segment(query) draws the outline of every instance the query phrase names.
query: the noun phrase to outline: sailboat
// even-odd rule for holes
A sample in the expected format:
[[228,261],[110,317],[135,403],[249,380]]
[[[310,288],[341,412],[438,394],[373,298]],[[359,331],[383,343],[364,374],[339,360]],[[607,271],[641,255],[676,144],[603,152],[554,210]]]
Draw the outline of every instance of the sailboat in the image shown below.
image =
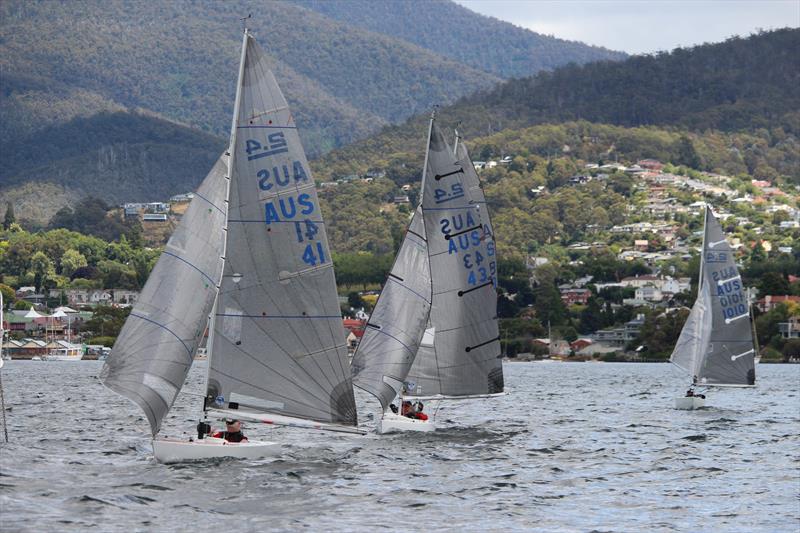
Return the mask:
[[[704,230],[699,279],[698,295],[669,360],[692,377],[692,385],[723,387],[753,387],[755,383],[755,365],[754,358],[756,353],[749,302],[746,297],[743,283],[734,260],[734,253],[727,241],[720,225],[710,208],[706,206],[704,216]],[[704,406],[705,399],[703,395],[692,395],[676,398],[676,409],[694,409]]]
[[434,431],[436,426],[432,418],[425,421],[407,417],[391,409],[392,401],[398,396],[401,408],[405,399],[464,399],[502,394],[504,385],[496,308],[496,263],[494,239],[478,177],[463,144],[452,150],[435,122],[435,112],[430,121],[420,204],[412,218],[394,264],[352,361],[354,384],[378,397],[383,411],[377,430],[381,433],[396,431]]
[[330,252],[314,184],[292,115],[263,52],[247,29],[243,40],[229,147],[204,180],[146,283],[99,376],[107,387],[139,404],[150,422],[155,459],[166,462],[213,457],[260,457],[279,453],[281,445],[268,441],[230,442],[205,435],[205,423],[198,424],[198,439],[172,439],[158,436],[162,422],[181,389],[208,324],[210,328],[206,388],[202,406],[205,415],[290,426],[358,433],[356,408]]

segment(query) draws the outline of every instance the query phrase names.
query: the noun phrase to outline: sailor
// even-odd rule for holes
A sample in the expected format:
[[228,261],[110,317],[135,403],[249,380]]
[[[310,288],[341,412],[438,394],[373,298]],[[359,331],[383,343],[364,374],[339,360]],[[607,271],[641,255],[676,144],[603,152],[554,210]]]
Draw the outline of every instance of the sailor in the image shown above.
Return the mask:
[[249,440],[245,437],[241,430],[241,421],[234,419],[226,419],[226,431],[220,431],[213,434],[212,437],[221,438],[233,443],[245,442]]
[[403,401],[401,409],[401,415],[410,418],[415,418],[414,414],[415,411],[410,401]]
[[690,387],[687,391],[686,393],[686,397],[692,397],[695,395],[694,392],[693,388]]
[[428,420],[428,416],[424,413],[423,412],[424,406],[422,402],[418,401],[415,405],[414,407],[414,411],[415,417],[416,418],[420,420]]

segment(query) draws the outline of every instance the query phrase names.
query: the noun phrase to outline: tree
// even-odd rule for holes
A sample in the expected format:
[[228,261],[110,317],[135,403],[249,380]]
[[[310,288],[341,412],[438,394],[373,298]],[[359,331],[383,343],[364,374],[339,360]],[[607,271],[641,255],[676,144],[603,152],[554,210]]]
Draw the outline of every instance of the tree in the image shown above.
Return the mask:
[[789,362],[790,359],[795,358],[800,358],[800,339],[796,338],[793,338],[786,341],[781,352],[783,356],[785,362]]
[[37,293],[41,291],[47,280],[55,275],[55,273],[52,261],[41,251],[37,251],[31,258],[31,269],[34,274],[34,284]]
[[789,285],[788,280],[783,277],[779,272],[766,272],[761,278],[758,284],[759,294],[763,296],[770,295],[785,295],[789,293]]
[[348,294],[348,305],[352,308],[357,309],[365,307],[365,302],[361,297],[358,292],[353,291]]
[[63,253],[61,260],[61,271],[62,275],[70,279],[77,270],[83,267],[87,267],[88,265],[86,258],[79,252],[73,249],[68,249]]
[[11,225],[15,223],[16,221],[14,210],[12,202],[7,202],[7,207],[4,219],[3,225],[3,229],[7,231],[11,229]]

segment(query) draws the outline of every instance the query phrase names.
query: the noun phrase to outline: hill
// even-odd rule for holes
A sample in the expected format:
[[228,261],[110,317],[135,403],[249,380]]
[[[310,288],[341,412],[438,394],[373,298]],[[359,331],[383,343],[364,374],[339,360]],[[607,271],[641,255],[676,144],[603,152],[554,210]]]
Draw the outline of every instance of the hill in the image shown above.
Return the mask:
[[191,128],[140,112],[118,111],[98,113],[89,117],[77,117],[67,122],[5,143],[3,148],[15,156],[5,162],[0,190],[2,201],[14,201],[18,218],[40,224],[46,223],[58,209],[90,194],[114,203],[163,200],[177,193],[194,190],[226,145],[226,140]]
[[[776,134],[766,142],[797,145],[800,125],[800,60],[794,51],[800,48],[800,30],[784,29],[697,47],[649,56],[636,56],[620,62],[597,62],[581,66],[571,65],[523,79],[511,80],[491,90],[467,97],[440,111],[440,118],[452,125],[461,124],[460,129],[468,138],[482,137],[507,129],[519,129],[537,124],[581,120],[628,126],[659,125],[698,131],[713,129],[724,131],[755,131],[766,128]],[[344,166],[345,173],[356,172],[369,167],[376,157],[390,160],[394,154],[422,152],[428,117],[418,116],[399,126],[387,127],[378,135],[326,155],[322,160],[322,167]]]
[[504,78],[523,77],[570,63],[582,64],[591,61],[624,59],[626,54],[602,48],[542,35],[506,22],[477,14],[449,0],[427,1],[423,10],[418,2],[379,2],[367,0],[291,0],[296,4],[343,22],[375,32],[401,39],[451,59]]
[[[263,3],[243,0],[222,3],[205,0],[195,2],[163,0],[131,3],[90,1],[78,3],[26,2],[4,2],[0,8],[3,38],[0,44],[0,66],[3,70],[4,116],[11,118],[30,112],[47,115],[50,107],[78,109],[85,97],[94,102],[94,107],[120,106],[146,109],[215,134],[228,133],[241,38],[240,13],[254,13],[250,28],[273,57],[276,70],[313,153],[349,142],[384,124],[403,119],[436,103],[445,103],[476,90],[494,85],[499,78],[398,39],[356,28],[300,7],[280,2]],[[16,133],[14,122],[5,124],[4,139]]]

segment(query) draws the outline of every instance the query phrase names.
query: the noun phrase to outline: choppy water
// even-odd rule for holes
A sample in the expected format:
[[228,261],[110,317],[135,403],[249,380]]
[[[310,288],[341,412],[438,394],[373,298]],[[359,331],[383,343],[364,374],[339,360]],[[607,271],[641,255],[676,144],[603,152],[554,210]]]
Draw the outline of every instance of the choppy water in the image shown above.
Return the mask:
[[[506,383],[513,393],[500,399],[443,404],[437,420],[446,428],[432,435],[411,434],[361,437],[285,428],[250,427],[246,432],[286,443],[286,453],[276,460],[247,462],[231,460],[167,466],[153,462],[146,422],[136,407],[102,387],[95,378],[101,362],[9,362],[2,370],[11,443],[0,446],[0,528],[4,531],[194,531],[318,530],[509,530],[536,529],[546,531],[798,531],[800,520],[800,365],[761,365],[757,390],[731,389],[712,391],[704,410],[689,412],[671,410],[674,395],[683,392],[684,379],[667,364],[506,364]],[[182,395],[165,426],[166,435],[194,431],[197,397]],[[358,394],[363,426],[373,428],[378,403]],[[194,367],[186,390],[200,392],[205,363]]]

